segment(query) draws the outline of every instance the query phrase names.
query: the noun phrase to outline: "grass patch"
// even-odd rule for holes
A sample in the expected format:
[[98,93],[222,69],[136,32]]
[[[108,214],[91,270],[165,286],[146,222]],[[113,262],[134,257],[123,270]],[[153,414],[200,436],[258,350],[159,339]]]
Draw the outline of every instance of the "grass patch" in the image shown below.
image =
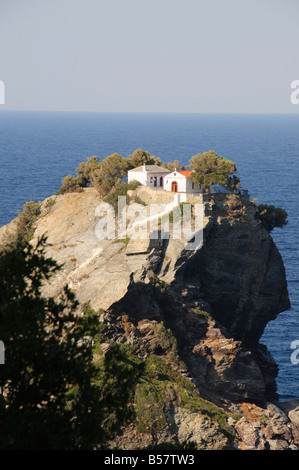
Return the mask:
[[123,243],[125,246],[126,248],[130,240],[130,237],[127,236],[123,239],[116,239],[112,242],[115,243]]
[[196,308],[193,308],[192,311],[195,312],[198,317],[203,320],[207,320],[210,316],[211,315],[207,312]]
[[50,198],[45,205],[46,208],[50,208],[50,207],[54,206],[56,201],[55,198]]
[[145,367],[142,375],[136,388],[135,397],[135,408],[138,431],[151,433],[156,432],[163,428],[167,423],[167,413],[175,403],[178,405],[196,412],[204,414],[218,423],[224,435],[232,439],[227,423],[228,414],[212,403],[200,397],[197,392],[194,385],[186,378],[174,370],[168,365],[158,356],[152,355],[145,362]]

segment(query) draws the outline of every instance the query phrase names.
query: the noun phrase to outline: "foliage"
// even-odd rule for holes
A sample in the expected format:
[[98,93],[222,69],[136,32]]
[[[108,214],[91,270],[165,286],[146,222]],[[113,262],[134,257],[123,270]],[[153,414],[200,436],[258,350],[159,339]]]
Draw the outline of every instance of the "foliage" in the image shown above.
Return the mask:
[[134,354],[128,345],[113,344],[112,351],[99,359],[96,363],[97,373],[94,382],[101,391],[101,404],[103,417],[101,423],[106,435],[111,438],[119,429],[120,425],[126,424],[132,420],[134,416],[134,408],[128,404],[133,398],[135,389],[144,369],[144,362]]
[[62,185],[58,191],[57,191],[56,195],[59,195],[72,192],[82,192],[83,190],[77,177],[73,176],[74,175],[68,174],[62,181]]
[[127,184],[127,191],[132,190],[132,191],[136,190],[140,185],[141,187],[141,183],[140,182],[136,180],[133,180],[128,183]]
[[67,192],[79,192],[83,190],[82,188],[88,186],[88,185],[96,188],[102,197],[108,194],[112,188],[120,183],[122,179],[126,174],[129,167],[128,159],[121,157],[119,154],[115,153],[112,155],[108,156],[100,162],[98,161],[98,157],[94,156],[87,159],[87,162],[81,162],[76,170],[78,176],[68,175],[62,180],[62,187],[58,190],[57,195],[66,193]]
[[156,157],[152,155],[150,155],[148,151],[145,151],[139,148],[140,149],[137,149],[129,156],[128,161],[130,169],[138,167],[144,165],[160,165],[161,161],[159,157]]
[[211,419],[217,422],[220,426],[224,435],[232,439],[227,423],[227,414],[215,405],[199,396],[193,383],[169,366],[159,357],[153,354],[145,360],[144,369],[135,391],[135,400],[136,420],[139,432],[143,432],[150,433],[157,432],[163,428],[167,422],[167,412],[171,410],[176,402],[180,406],[193,411],[207,415]]
[[0,436],[0,449],[5,450],[32,450],[43,449],[58,450],[89,449],[101,447],[114,430],[124,422],[128,398],[131,392],[132,385],[137,379],[139,371],[123,352],[117,348],[107,357],[102,358],[100,363],[94,363],[92,346],[83,340],[87,334],[97,338],[101,330],[97,315],[87,304],[84,305],[82,315],[78,315],[78,304],[73,293],[65,286],[60,299],[48,298],[41,296],[41,285],[60,269],[54,260],[45,257],[44,251],[46,240],[43,236],[34,249],[28,242],[24,247],[21,243],[0,254],[0,323],[1,339],[4,343],[6,352],[4,365],[0,371],[0,421],[2,432]]
[[87,158],[87,162],[81,162],[76,170],[77,177],[70,174],[63,179],[61,188],[57,191],[56,195],[64,194],[70,192],[80,192],[84,189],[81,188],[88,186],[88,185],[93,186],[95,185],[95,172],[100,169],[101,165],[96,155],[91,157]]
[[152,353],[145,362],[144,372],[136,388],[135,395],[135,406],[137,427],[139,432],[147,432],[152,433],[161,430],[168,422],[166,413],[177,399],[176,386],[169,375],[169,369],[162,359]]
[[105,202],[107,202],[114,208],[116,215],[118,212],[118,197],[121,196],[127,196],[127,192],[130,190],[135,190],[142,183],[136,182],[138,181],[133,181],[129,183],[123,181],[117,183],[119,184],[115,184],[104,198]]
[[180,161],[176,160],[172,161],[174,162],[169,162],[167,163],[163,162],[161,166],[166,168],[172,172],[176,169],[177,170],[184,170],[185,168],[185,167],[181,165]]
[[288,223],[287,219],[288,215],[286,211],[279,207],[276,207],[272,205],[260,204],[258,207],[258,216],[262,223],[265,228],[270,232],[276,227],[281,228]]
[[101,168],[101,164],[98,160],[98,156],[94,156],[87,158],[87,162],[81,162],[76,170],[77,174],[77,178],[79,185],[85,187],[89,185],[93,186],[94,180],[94,176],[95,172]]
[[235,184],[239,184],[239,180],[230,178],[232,174],[236,172],[236,167],[235,163],[221,156],[217,156],[216,152],[212,151],[203,153],[194,156],[189,160],[190,166],[194,171],[193,176],[193,180],[198,183],[202,184],[205,190],[213,184],[217,184],[230,187]]
[[195,308],[191,309],[196,313],[199,318],[203,320],[207,320],[209,317],[210,316],[208,312]]
[[49,208],[55,205],[56,199],[54,198],[50,198],[47,202],[45,206],[47,208]]
[[127,247],[128,243],[129,243],[131,238],[127,236],[125,238],[121,239],[116,239],[112,242],[115,243],[122,243],[124,246],[119,250],[121,251],[125,248]]
[[117,152],[111,155],[106,157],[101,163],[100,168],[94,171],[93,176],[92,184],[97,190],[102,197],[106,196],[111,190],[114,187],[121,183],[122,178],[126,176],[128,168],[129,168],[127,158],[121,157]]
[[16,241],[19,243],[24,244],[32,238],[34,231],[34,224],[40,212],[40,207],[41,203],[36,203],[33,201],[29,201],[23,206],[23,210],[22,212],[18,210],[18,216],[16,230]]
[[169,288],[167,283],[159,278],[155,273],[149,270],[147,274],[147,276],[150,282],[153,287],[156,294],[158,298],[162,296],[164,299],[164,296],[168,296],[169,292]]
[[233,176],[228,176],[227,181],[225,187],[230,191],[234,191],[242,187],[241,186],[240,179],[235,175],[231,175]]
[[90,305],[90,301],[86,301],[86,302],[82,304],[81,309],[82,311],[82,315],[76,325],[76,332],[80,333],[81,337],[88,335],[94,339],[92,340],[101,339],[101,333],[103,326],[99,321],[98,315],[95,311]]
[[145,206],[147,206],[146,202],[143,200],[138,196],[135,195],[131,198],[130,198],[133,203]]
[[166,328],[163,322],[159,322],[154,325],[153,339],[151,341],[149,345],[149,351],[157,355],[163,354],[167,356],[167,362],[172,364],[175,368],[180,369],[184,368],[184,364],[180,357],[177,339],[174,333],[170,328]]
[[163,215],[161,218],[161,223],[162,225],[167,224],[168,220],[171,223],[181,224],[181,227],[183,227],[185,223],[189,222],[194,223],[195,218],[194,213],[194,206],[190,203],[182,202],[172,210],[168,213]]

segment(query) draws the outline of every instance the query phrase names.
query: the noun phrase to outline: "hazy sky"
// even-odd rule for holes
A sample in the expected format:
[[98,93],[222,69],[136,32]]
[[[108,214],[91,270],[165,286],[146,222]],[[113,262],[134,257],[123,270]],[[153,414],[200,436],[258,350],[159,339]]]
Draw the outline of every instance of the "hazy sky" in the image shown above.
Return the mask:
[[0,105],[0,110],[43,110],[123,112],[193,112],[200,113],[229,112],[299,113],[299,106],[290,102],[290,83],[299,78],[299,0],[71,0],[0,0],[0,78],[5,84],[5,105]]

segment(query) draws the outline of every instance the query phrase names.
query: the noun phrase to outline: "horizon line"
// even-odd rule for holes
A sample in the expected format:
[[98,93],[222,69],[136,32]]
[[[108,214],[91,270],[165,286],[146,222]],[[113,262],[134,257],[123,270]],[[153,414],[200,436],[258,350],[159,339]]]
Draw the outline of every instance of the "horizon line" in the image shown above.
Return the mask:
[[162,114],[183,115],[181,114],[190,115],[190,114],[195,115],[250,115],[296,115],[296,112],[271,112],[267,111],[259,112],[258,111],[254,112],[238,112],[220,111],[216,112],[202,111],[204,112],[196,111],[102,111],[65,110],[38,109],[1,109],[0,107],[0,112],[28,112],[61,113],[67,113],[98,114]]

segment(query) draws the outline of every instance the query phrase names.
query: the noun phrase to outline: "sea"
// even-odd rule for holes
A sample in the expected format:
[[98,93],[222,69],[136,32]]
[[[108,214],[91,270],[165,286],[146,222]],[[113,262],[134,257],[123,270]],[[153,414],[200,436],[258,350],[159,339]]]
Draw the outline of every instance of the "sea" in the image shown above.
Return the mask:
[[0,227],[16,217],[26,202],[31,201],[39,202],[56,193],[66,175],[73,174],[81,162],[92,156],[98,156],[99,161],[114,152],[126,157],[139,147],[166,162],[176,160],[187,166],[192,156],[213,149],[217,154],[234,161],[243,188],[248,190],[251,199],[257,199],[257,203],[273,204],[287,210],[289,223],[281,229],[275,228],[271,233],[284,261],[291,307],[268,324],[260,341],[267,346],[279,367],[277,387],[280,400],[284,401],[299,398],[299,252],[298,233],[299,227],[298,202],[299,166],[299,114],[175,114],[135,113],[103,113],[12,111],[0,110]]

